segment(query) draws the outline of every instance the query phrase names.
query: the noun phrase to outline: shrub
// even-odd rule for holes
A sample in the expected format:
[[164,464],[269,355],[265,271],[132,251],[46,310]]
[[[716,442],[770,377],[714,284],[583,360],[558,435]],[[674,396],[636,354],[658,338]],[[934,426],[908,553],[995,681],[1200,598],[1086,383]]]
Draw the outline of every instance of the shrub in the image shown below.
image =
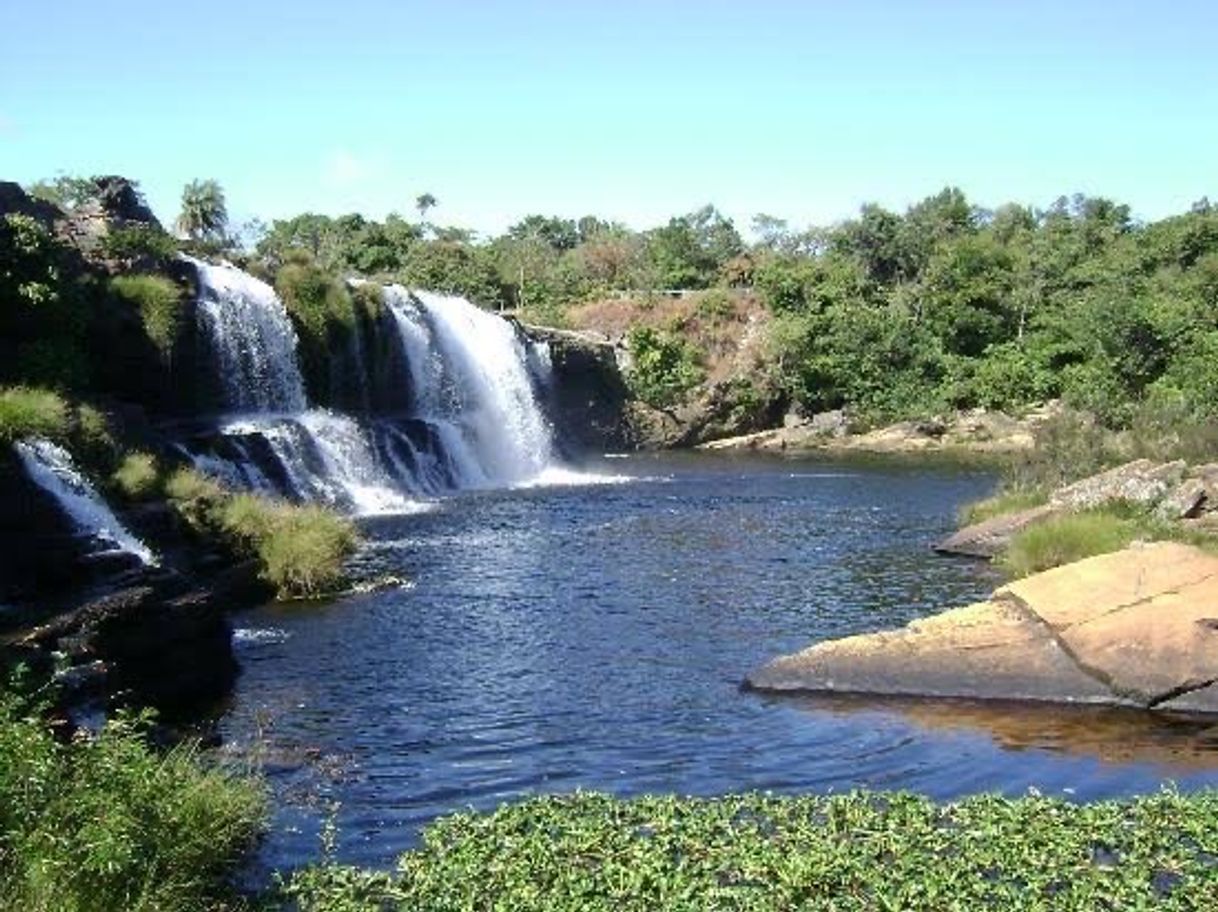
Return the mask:
[[683,401],[690,390],[702,381],[704,374],[697,349],[677,335],[648,327],[635,327],[628,333],[628,345],[633,361],[627,379],[632,392],[641,400],[656,408],[670,407]]
[[192,529],[200,532],[216,527],[214,515],[225,500],[226,492],[219,482],[191,468],[179,468],[173,472],[165,482],[164,493],[172,505]]
[[164,358],[168,359],[172,353],[181,321],[183,306],[181,290],[175,283],[165,277],[153,275],[124,275],[110,279],[109,288],[116,297],[128,303],[138,311],[146,334]]
[[95,736],[80,735],[67,743],[58,743],[30,706],[10,693],[0,693],[0,907],[35,912],[88,912],[119,909],[133,912],[194,912],[233,897],[225,879],[262,828],[267,803],[261,783],[203,762],[194,745],[185,745],[159,755],[144,742],[144,719],[118,717]]
[[1016,534],[999,563],[1013,577],[1022,577],[1096,555],[1121,550],[1141,534],[1139,523],[1124,511],[1111,508],[1101,508],[1096,510],[1063,515],[1029,527]]
[[150,453],[134,452],[126,455],[111,476],[111,480],[120,493],[129,500],[147,500],[158,493],[160,477],[156,461]]
[[163,262],[173,257],[178,251],[178,243],[172,236],[157,226],[136,224],[115,229],[104,238],[102,246],[105,254],[112,259],[134,262],[149,260],[155,263]]
[[9,443],[24,437],[45,437],[51,439],[63,439],[69,434],[69,406],[58,394],[44,389],[23,387],[0,388],[0,442]]

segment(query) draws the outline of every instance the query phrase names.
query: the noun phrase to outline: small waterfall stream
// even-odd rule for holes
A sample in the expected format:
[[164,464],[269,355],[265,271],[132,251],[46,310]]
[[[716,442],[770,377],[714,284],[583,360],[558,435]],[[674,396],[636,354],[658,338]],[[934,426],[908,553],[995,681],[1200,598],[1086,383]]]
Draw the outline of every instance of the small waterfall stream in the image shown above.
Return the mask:
[[134,555],[145,565],[154,566],[158,563],[156,556],[141,540],[127,530],[83,474],[77,468],[68,452],[58,445],[44,439],[33,438],[13,443],[14,449],[26,473],[33,482],[52,496],[80,533],[89,537],[102,545],[102,553],[124,552]]
[[[386,313],[379,328],[401,356],[390,380],[393,409],[361,418],[310,407],[297,359],[297,339],[284,304],[269,285],[227,264],[215,265],[184,257],[198,271],[198,327],[214,354],[209,366],[222,393],[224,414],[211,434],[182,442],[182,447],[199,468],[239,486],[337,506],[359,514],[410,512],[422,508],[417,498],[453,490],[537,483],[554,463],[552,430],[540,406],[538,392],[548,380],[548,349],[525,340],[513,325],[461,298],[390,286],[382,288]],[[359,371],[366,371],[365,339],[351,339]],[[368,399],[369,377],[345,378]]]

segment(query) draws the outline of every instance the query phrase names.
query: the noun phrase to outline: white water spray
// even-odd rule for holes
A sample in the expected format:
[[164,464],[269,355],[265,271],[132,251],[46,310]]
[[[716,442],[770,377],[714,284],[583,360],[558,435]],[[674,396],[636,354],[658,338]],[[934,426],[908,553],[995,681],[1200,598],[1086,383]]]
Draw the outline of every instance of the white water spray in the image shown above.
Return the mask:
[[52,496],[71,520],[77,531],[103,543],[109,552],[123,552],[132,554],[146,565],[155,566],[158,561],[150,549],[139,539],[127,530],[83,474],[76,467],[70,454],[60,446],[44,439],[35,438],[16,442],[13,447],[27,474],[32,481]]

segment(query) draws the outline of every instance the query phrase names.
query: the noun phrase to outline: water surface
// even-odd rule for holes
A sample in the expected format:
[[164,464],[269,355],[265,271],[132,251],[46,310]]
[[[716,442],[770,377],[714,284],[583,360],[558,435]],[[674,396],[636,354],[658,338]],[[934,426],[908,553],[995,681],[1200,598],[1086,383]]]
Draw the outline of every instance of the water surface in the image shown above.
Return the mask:
[[364,570],[410,575],[414,585],[315,605],[271,606],[239,617],[238,651],[244,670],[223,729],[236,745],[259,744],[281,801],[265,854],[272,865],[292,865],[316,857],[318,820],[329,813],[339,826],[339,857],[382,866],[416,843],[421,826],[436,816],[471,806],[482,809],[535,793],[595,789],[626,795],[657,791],[709,795],[742,790],[835,792],[856,787],[909,788],[943,798],[984,790],[1018,793],[1032,787],[1083,799],[1151,790],[1170,778],[1187,787],[1218,783],[1217,735],[1201,722],[1159,722],[1144,714],[924,702],[772,698],[739,690],[745,672],[769,658],[818,640],[904,624],[916,617],[985,596],[997,582],[986,564],[931,556],[928,546],[953,528],[955,508],[993,488],[992,474],[951,467],[667,455],[611,460],[601,470],[627,477],[619,483],[463,494],[443,499],[430,513],[368,520]]

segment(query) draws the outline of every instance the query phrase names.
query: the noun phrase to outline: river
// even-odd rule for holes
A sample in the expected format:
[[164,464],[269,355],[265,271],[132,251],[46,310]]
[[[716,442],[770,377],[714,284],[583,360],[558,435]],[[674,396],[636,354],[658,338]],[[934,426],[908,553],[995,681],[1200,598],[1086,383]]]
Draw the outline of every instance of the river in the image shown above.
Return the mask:
[[1218,784],[1218,735],[1200,721],[1156,721],[1145,714],[938,702],[764,697],[738,688],[749,668],[820,639],[885,628],[987,595],[998,579],[986,564],[932,556],[928,546],[953,528],[956,508],[993,488],[991,473],[949,466],[669,454],[612,459],[596,467],[601,483],[464,493],[438,499],[428,513],[366,520],[361,571],[410,575],[411,585],[321,603],[272,605],[238,616],[237,649],[244,670],[221,726],[225,741],[262,759],[276,794],[276,814],[262,854],[270,866],[293,866],[317,857],[321,820],[335,823],[339,859],[382,867],[416,842],[427,820],[468,807],[485,809],[532,793],[594,789],[621,795],[656,792],[708,795],[745,790],[828,792],[861,787],[913,789],[942,799],[982,790],[1016,794],[1031,789],[1085,799],[1153,790],[1169,779],[1186,788]]

